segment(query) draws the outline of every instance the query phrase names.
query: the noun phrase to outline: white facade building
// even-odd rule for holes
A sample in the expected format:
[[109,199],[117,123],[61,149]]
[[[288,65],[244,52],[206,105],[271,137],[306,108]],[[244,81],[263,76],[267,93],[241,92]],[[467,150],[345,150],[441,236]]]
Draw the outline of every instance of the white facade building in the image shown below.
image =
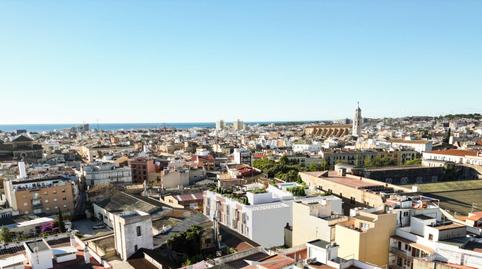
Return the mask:
[[235,148],[233,152],[234,163],[237,164],[244,164],[251,165],[251,153],[249,150],[242,148]]
[[140,248],[153,249],[153,242],[152,223],[151,216],[145,212],[138,211],[134,212],[126,212],[119,215],[114,215],[114,230],[115,246],[116,252],[120,255],[121,259],[125,261]]
[[131,168],[127,166],[123,167],[119,167],[113,163],[94,163],[81,167],[80,173],[85,179],[87,185],[92,186],[100,184],[119,183],[132,183],[132,179]]
[[315,153],[320,151],[322,147],[321,148],[321,144],[317,143],[312,143],[314,144],[293,144],[292,146],[293,152],[298,153],[304,153],[302,152],[311,153]]
[[28,261],[30,264],[32,269],[44,269],[53,268],[53,253],[50,247],[44,239],[39,239],[32,241],[28,242],[24,242],[25,253]]
[[482,245],[482,238],[468,236],[466,226],[449,221],[441,221],[426,215],[412,216],[410,226],[397,228],[395,235],[390,238],[390,249],[389,266],[397,266],[402,269],[419,268],[439,268],[440,265],[449,264],[462,268],[482,268],[482,253],[477,251],[478,246]]
[[466,164],[471,165],[482,166],[482,153],[474,150],[466,150],[451,149],[447,150],[440,150],[429,152],[423,152],[423,160],[422,164],[425,166],[443,166],[447,162],[452,162],[458,164]]
[[420,153],[429,152],[433,151],[432,150],[432,141],[428,140],[404,140],[398,139],[400,140],[391,140],[391,146],[394,148],[409,148],[414,150]]
[[265,193],[259,193],[247,192],[245,202],[211,191],[206,191],[204,194],[203,212],[210,220],[219,222],[246,237],[258,243],[267,248],[284,245],[284,228],[288,222],[291,226],[292,220],[292,209],[293,197],[291,193],[280,190],[274,187],[270,186]]

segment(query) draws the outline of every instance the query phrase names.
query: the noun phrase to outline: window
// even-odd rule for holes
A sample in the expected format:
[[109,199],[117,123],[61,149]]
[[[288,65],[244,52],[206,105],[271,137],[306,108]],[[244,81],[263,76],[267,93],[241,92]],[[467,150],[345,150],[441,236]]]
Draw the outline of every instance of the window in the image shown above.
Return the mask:
[[64,202],[66,199],[66,197],[63,197]]
[[428,239],[433,241],[433,234],[429,234]]
[[136,227],[137,236],[141,236],[141,227],[139,226]]
[[138,247],[138,245],[134,245],[134,249],[137,253]]

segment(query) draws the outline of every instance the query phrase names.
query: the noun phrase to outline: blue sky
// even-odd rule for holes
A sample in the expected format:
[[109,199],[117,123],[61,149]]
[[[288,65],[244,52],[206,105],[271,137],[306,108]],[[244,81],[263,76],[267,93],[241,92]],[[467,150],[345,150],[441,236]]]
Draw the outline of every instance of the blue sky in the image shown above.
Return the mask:
[[210,122],[220,119],[231,120],[238,118],[248,121],[336,119],[353,116],[356,101],[360,101],[364,116],[372,117],[482,112],[482,1],[339,1],[200,1],[35,1],[5,0],[0,3],[0,123],[147,122]]

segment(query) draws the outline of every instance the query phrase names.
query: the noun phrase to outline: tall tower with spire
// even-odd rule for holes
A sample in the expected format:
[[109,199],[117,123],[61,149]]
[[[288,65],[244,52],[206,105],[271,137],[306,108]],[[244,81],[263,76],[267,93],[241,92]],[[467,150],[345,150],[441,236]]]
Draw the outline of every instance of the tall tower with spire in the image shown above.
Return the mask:
[[361,136],[362,120],[361,110],[359,106],[359,102],[357,102],[357,108],[355,111],[355,115],[353,121],[352,131],[352,135],[356,137],[360,137]]

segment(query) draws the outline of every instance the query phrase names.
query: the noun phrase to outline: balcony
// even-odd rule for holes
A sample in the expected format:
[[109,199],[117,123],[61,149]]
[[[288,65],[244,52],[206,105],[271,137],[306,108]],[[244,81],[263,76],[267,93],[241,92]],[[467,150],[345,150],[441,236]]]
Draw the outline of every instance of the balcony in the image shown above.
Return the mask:
[[42,206],[42,202],[40,198],[41,197],[36,198],[34,197],[31,201],[32,205],[34,208],[40,206],[40,207]]
[[408,254],[407,255],[407,251],[398,249],[397,247],[391,247],[390,249],[390,253],[394,254],[395,255],[400,257],[409,259],[413,259],[413,257]]

